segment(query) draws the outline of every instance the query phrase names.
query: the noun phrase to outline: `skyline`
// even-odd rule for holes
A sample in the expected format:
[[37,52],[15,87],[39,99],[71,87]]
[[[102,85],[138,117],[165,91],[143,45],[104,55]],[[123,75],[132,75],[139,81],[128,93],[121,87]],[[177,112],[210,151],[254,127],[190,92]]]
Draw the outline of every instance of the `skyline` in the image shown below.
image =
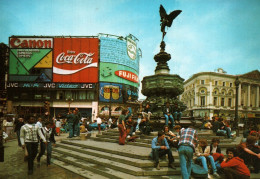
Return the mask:
[[46,0],[42,1],[16,0],[5,1],[1,0],[0,5],[1,16],[0,19],[0,41],[8,45],[8,38],[13,35],[74,36],[95,36],[101,33],[123,36],[132,34],[139,39],[138,46],[142,51],[142,57],[140,61],[140,70],[139,74],[141,92],[141,82],[144,76],[149,76],[154,74],[156,63],[153,59],[154,55],[159,53],[162,34],[160,30],[160,21],[159,8],[161,3],[168,13],[178,9],[183,11],[174,21],[171,28],[166,29],[167,33],[164,40],[166,44],[166,52],[171,54],[171,59],[168,63],[171,74],[177,74],[186,80],[194,74],[200,72],[212,72],[219,68],[223,68],[228,74],[237,75],[260,69],[259,57],[260,55],[260,36],[259,32],[260,22],[260,1],[256,0],[232,0],[228,1],[222,0],[215,0],[211,1],[201,0],[197,1],[179,0],[172,1],[168,0],[157,1],[141,0],[102,0],[98,1],[88,0],[76,0],[72,1],[64,0]]

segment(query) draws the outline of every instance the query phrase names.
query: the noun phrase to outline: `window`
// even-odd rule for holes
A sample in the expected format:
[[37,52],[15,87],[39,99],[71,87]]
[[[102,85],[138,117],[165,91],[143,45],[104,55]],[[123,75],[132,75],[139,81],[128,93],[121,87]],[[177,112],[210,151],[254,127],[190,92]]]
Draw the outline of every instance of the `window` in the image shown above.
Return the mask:
[[89,91],[87,94],[87,99],[89,100],[93,100],[94,98],[94,92],[93,91]]
[[57,94],[56,99],[60,100],[64,100],[64,95],[63,91],[58,91]]
[[79,99],[82,100],[86,100],[86,92],[84,91],[79,91]]
[[232,87],[232,83],[230,83],[230,87]]
[[42,95],[40,94],[35,94],[34,97],[34,99],[42,99]]
[[28,99],[28,93],[21,93],[21,99]]
[[43,93],[43,97],[42,95],[43,99],[50,100],[50,94],[47,93]]
[[217,91],[214,91],[214,94],[217,95]]
[[204,94],[205,92],[205,90],[201,90],[201,93]]
[[203,80],[201,80],[201,84],[205,84],[205,81]]
[[218,84],[218,81],[215,81],[215,86],[219,85]]
[[228,106],[231,107],[232,103],[232,98],[228,98]]
[[117,111],[122,111],[122,108],[120,107],[118,107],[114,110]]
[[217,99],[219,98],[215,97],[213,99],[213,105],[216,106],[217,106]]
[[221,106],[224,106],[225,104],[225,99],[223,98],[221,98]]
[[225,82],[223,82],[223,86],[225,86]]
[[201,106],[205,106],[205,96],[201,96]]

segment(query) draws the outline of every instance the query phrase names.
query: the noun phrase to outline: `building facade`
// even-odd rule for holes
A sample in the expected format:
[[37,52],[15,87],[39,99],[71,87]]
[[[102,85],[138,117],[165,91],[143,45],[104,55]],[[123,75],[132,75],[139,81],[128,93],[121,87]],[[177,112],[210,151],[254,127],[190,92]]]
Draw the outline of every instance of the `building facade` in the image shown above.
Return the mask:
[[259,97],[260,93],[259,91],[260,83],[260,72],[257,70],[244,74],[240,75],[231,75],[227,74],[223,69],[219,68],[217,72],[203,72],[195,74],[190,78],[184,82],[184,92],[181,96],[181,100],[187,105],[187,110],[185,111],[187,115],[197,116],[211,118],[215,115],[215,116],[219,116],[223,115],[228,118],[233,119],[235,115],[235,111],[236,89],[235,82],[237,76],[240,82],[238,88],[238,106],[239,114],[240,118],[247,117],[260,117],[260,106],[259,108],[260,101]]
[[10,50],[9,57],[9,65],[7,85],[8,93],[8,108],[13,113],[24,115],[35,113],[40,115],[44,114],[47,110],[54,116],[61,114],[67,113],[68,109],[78,108],[84,117],[94,118],[98,115],[119,115],[123,107],[134,104],[138,98],[139,82],[139,70],[140,50],[137,45],[138,40],[131,34],[125,37],[106,34],[98,34],[98,36],[71,37],[57,36],[13,36],[9,38],[9,46]]

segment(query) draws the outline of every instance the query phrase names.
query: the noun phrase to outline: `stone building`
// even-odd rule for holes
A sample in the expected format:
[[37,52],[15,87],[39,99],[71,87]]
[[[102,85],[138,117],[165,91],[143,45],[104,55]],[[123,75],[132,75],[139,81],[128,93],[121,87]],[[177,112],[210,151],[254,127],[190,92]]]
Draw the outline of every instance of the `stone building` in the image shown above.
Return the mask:
[[239,114],[240,118],[254,117],[255,118],[260,117],[260,109],[259,105],[260,101],[259,97],[260,93],[259,91],[260,83],[260,73],[258,70],[252,71],[248,73],[240,75],[230,75],[226,73],[223,69],[219,68],[216,72],[202,72],[195,74],[190,78],[184,82],[184,92],[181,96],[181,100],[187,105],[186,115],[198,116],[210,118],[214,115],[218,115],[219,116],[224,115],[228,118],[233,119],[235,115],[235,107],[236,89],[235,82],[237,76],[240,82],[238,90],[238,106]]

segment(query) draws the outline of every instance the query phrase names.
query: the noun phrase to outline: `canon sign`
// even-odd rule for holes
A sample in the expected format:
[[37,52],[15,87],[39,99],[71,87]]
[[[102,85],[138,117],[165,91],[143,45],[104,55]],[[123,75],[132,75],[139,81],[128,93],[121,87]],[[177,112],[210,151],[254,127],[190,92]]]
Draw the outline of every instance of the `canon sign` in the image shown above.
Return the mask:
[[10,48],[41,48],[52,48],[53,46],[53,42],[52,38],[23,38],[13,37],[11,38],[10,39]]

